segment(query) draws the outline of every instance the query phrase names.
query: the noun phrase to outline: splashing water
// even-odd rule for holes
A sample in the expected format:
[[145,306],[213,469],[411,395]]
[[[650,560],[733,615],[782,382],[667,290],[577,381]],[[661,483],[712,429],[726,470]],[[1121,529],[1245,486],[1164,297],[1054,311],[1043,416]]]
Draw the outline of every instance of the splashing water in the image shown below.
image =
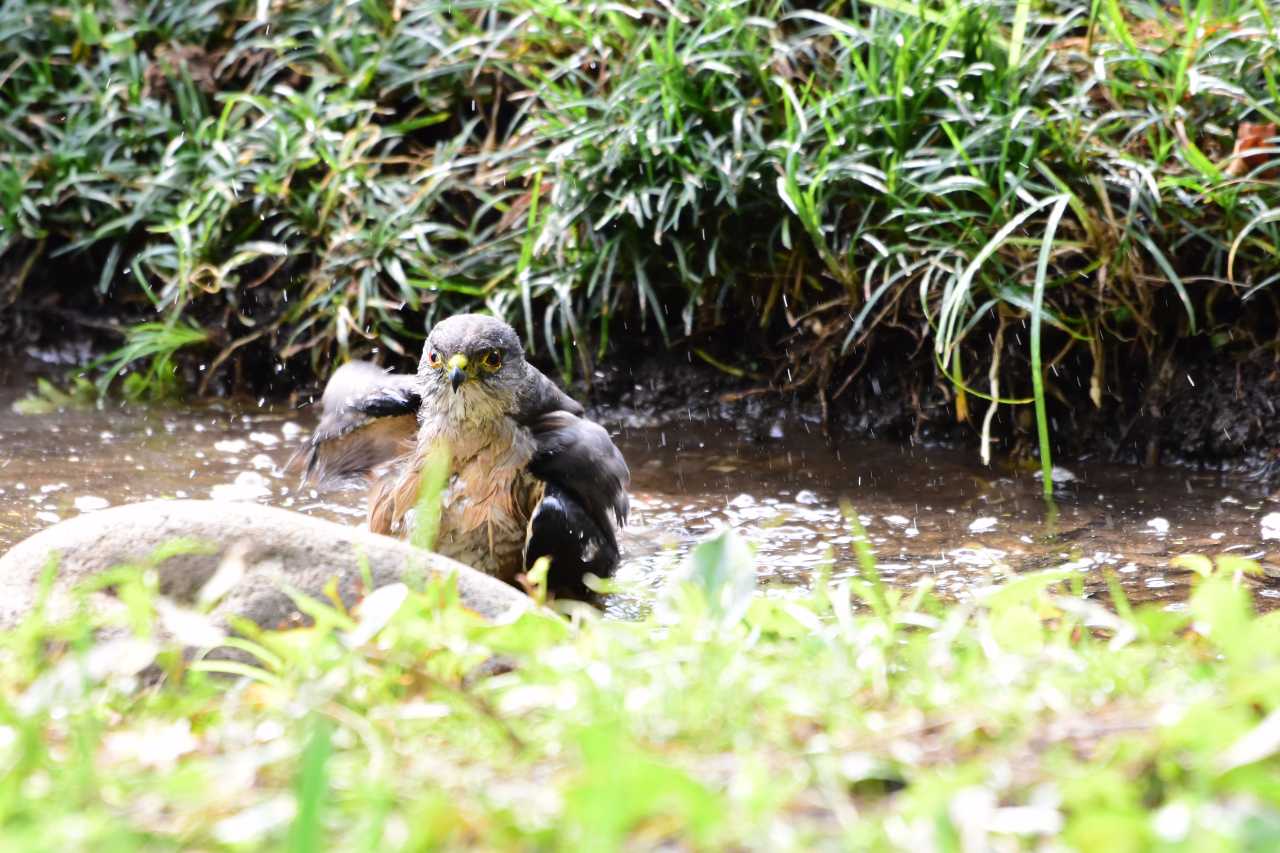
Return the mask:
[[[731,428],[691,425],[679,429],[624,429],[614,435],[632,469],[633,521],[621,537],[625,557],[617,580],[629,592],[611,598],[608,611],[623,617],[644,606],[647,590],[658,587],[696,541],[722,525],[732,526],[756,545],[760,587],[769,595],[805,590],[818,569],[838,579],[858,572],[842,502],[857,510],[886,582],[907,587],[926,580],[945,597],[957,597],[1021,571],[1064,565],[1077,569],[1087,591],[1105,591],[1105,572],[1114,572],[1132,600],[1162,600],[1177,608],[1185,596],[1188,574],[1168,564],[1178,553],[1232,553],[1280,566],[1275,502],[1254,486],[1215,474],[1096,465],[1071,465],[1054,513],[1048,513],[1033,474],[982,468],[970,453],[862,442],[830,447],[804,431],[769,430],[765,439],[752,439]],[[58,520],[116,505],[162,497],[255,501],[355,525],[364,523],[364,494],[358,490],[320,496],[303,489],[283,466],[313,426],[311,411],[241,410],[219,403],[177,411],[133,407],[19,416],[10,408],[21,389],[0,390],[0,551]],[[1280,586],[1262,579],[1257,595],[1261,605],[1280,599]]]

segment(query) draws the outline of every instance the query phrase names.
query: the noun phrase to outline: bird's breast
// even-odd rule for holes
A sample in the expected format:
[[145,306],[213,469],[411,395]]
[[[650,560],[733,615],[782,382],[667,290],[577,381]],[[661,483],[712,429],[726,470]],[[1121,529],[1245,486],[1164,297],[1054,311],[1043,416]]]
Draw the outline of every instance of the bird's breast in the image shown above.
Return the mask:
[[436,550],[479,569],[506,579],[512,578],[523,568],[523,550],[529,517],[541,496],[542,484],[527,471],[535,446],[530,432],[505,418],[489,427],[464,430],[443,429],[424,423],[418,444],[427,440],[430,428],[432,442],[444,442],[451,460],[449,477],[441,499],[442,511]]

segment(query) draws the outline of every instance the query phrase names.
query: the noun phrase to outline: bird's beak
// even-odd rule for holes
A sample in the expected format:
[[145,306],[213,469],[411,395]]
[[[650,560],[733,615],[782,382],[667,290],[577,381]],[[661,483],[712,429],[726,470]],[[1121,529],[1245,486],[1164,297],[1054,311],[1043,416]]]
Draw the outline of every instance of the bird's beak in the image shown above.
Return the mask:
[[452,389],[455,393],[467,378],[465,371],[468,363],[466,356],[460,353],[451,357],[447,364],[449,371],[448,375]]

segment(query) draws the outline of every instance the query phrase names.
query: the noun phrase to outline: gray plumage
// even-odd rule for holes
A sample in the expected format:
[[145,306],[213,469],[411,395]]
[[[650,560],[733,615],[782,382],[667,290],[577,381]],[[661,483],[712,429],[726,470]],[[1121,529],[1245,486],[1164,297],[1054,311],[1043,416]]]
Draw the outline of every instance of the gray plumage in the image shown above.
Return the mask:
[[625,525],[629,506],[625,489],[629,481],[629,471],[623,458],[606,431],[596,424],[574,416],[566,411],[550,411],[529,424],[538,446],[529,468],[539,479],[558,483],[577,498],[603,528],[616,522],[620,526]]
[[331,377],[322,396],[322,419],[304,449],[304,479],[327,488],[356,479],[362,481],[377,466],[408,451],[417,426],[417,409],[420,403],[413,376],[390,374],[370,363],[355,361],[342,366]]
[[553,576],[577,587],[584,571],[607,576],[616,566],[618,555],[614,526],[626,524],[629,469],[603,427],[584,419],[582,406],[526,361],[516,332],[498,319],[480,315],[459,315],[438,323],[429,335],[416,375],[392,375],[359,361],[339,368],[325,389],[321,422],[300,456],[307,480],[322,487],[364,476],[370,481],[369,529],[403,537],[412,532],[421,471],[434,451],[447,446],[451,461],[435,550],[509,581],[541,555],[551,559]]

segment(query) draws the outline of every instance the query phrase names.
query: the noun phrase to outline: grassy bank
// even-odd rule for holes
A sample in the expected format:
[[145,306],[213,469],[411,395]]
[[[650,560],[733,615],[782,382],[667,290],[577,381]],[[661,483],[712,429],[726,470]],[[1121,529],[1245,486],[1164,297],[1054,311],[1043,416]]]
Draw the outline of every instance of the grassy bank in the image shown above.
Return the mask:
[[207,2],[63,5],[25,0],[0,11],[0,301],[72,338],[97,333],[118,352],[97,366],[104,381],[130,370],[134,394],[193,387],[281,392],[346,353],[410,360],[431,318],[480,305],[512,319],[532,347],[573,373],[641,334],[689,342],[720,363],[752,362],[778,389],[823,389],[838,398],[885,338],[925,353],[949,382],[956,415],[979,422],[990,396],[1018,407],[1102,405],[1134,385],[1134,358],[1153,383],[1165,352],[1188,337],[1207,351],[1249,351],[1274,339],[1280,238],[1280,185],[1274,173],[1275,142],[1232,160],[1242,124],[1280,120],[1276,67],[1280,23],[1268,3],[1014,2],[944,4],[683,1],[639,6],[473,0],[445,3]]
[[[159,624],[202,643],[198,616],[157,618],[145,576],[125,574],[122,612],[111,644],[91,640],[89,616],[52,624],[38,612],[0,639],[0,833],[13,850],[313,849],[458,849],[896,849],[1263,850],[1280,844],[1280,794],[1277,790],[1277,613],[1257,618],[1239,575],[1250,563],[1188,560],[1182,566],[1203,574],[1184,612],[1082,600],[1072,571],[1025,575],[959,604],[939,604],[927,591],[882,588],[870,563],[853,582],[817,583],[811,596],[787,599],[754,596],[750,551],[732,537],[706,542],[648,620],[631,624],[537,612],[508,625],[485,625],[453,604],[446,590],[384,589],[352,615],[312,602],[316,628],[264,634],[240,644],[254,664],[205,661],[189,666],[153,632]],[[164,679],[140,690],[131,674],[154,662]]]

